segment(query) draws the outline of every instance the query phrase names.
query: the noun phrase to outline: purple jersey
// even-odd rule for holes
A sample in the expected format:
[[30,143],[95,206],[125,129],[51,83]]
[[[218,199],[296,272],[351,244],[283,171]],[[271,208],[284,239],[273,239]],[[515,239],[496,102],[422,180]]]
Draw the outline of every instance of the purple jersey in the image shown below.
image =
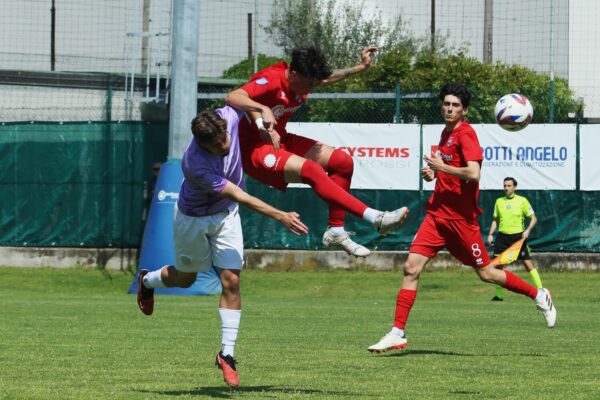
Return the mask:
[[230,136],[230,150],[228,156],[221,156],[213,154],[200,145],[193,139],[183,155],[182,166],[184,176],[177,203],[178,209],[185,215],[197,217],[215,214],[233,206],[235,202],[219,195],[228,181],[245,190],[238,134],[238,126],[242,113],[228,106],[216,110],[217,114],[227,122],[227,130]]

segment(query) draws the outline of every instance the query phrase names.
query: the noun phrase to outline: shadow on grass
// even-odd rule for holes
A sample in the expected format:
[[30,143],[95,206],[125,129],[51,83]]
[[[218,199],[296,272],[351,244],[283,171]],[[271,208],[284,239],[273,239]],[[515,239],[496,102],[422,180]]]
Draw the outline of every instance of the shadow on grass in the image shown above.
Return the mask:
[[313,389],[306,389],[282,387],[270,386],[243,386],[235,389],[225,386],[210,386],[184,390],[144,390],[136,389],[135,391],[143,393],[150,393],[171,396],[205,396],[213,398],[221,398],[225,399],[230,398],[233,393],[239,394],[244,393],[264,393],[266,397],[271,397],[280,394],[314,395],[325,396],[338,396],[345,397],[355,395],[355,393],[336,391],[325,391]]
[[381,355],[378,357],[404,357],[408,356],[429,355],[455,356],[474,357],[488,357],[492,356],[497,357],[509,356],[534,357],[545,357],[545,355],[536,352],[532,353],[520,353],[516,354],[512,353],[494,354],[479,354],[461,353],[448,351],[432,350],[404,350],[400,352],[397,352]]
[[474,354],[462,353],[434,350],[404,350],[400,352],[395,352],[388,354],[383,355],[383,357],[402,357],[420,355],[432,355],[455,356],[466,356],[470,357],[475,356]]

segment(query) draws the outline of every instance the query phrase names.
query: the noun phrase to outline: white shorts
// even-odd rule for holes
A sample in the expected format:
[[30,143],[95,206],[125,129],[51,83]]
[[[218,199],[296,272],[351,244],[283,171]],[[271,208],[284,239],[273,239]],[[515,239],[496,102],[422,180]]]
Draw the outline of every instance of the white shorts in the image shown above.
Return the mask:
[[205,272],[214,266],[218,268],[240,270],[243,265],[243,238],[238,206],[233,207],[217,214],[201,217],[192,217],[181,213],[175,204],[173,229],[176,261],[176,269],[183,272]]

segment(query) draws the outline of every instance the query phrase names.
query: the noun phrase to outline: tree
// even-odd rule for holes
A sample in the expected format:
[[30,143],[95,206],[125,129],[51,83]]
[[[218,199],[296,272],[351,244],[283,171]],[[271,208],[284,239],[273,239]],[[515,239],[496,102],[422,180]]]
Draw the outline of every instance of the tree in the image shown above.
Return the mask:
[[[224,72],[222,78],[248,80],[254,73],[254,59],[246,59],[234,65],[228,69]],[[279,61],[280,61],[280,57],[267,56],[260,53],[257,57],[257,64],[258,70],[262,69]]]
[[[523,67],[499,63],[487,64],[469,56],[464,49],[452,49],[447,44],[447,37],[436,35],[436,49],[432,51],[429,38],[417,38],[405,30],[401,20],[384,21],[379,10],[373,16],[363,13],[363,2],[347,1],[336,7],[334,0],[275,0],[271,24],[265,30],[289,57],[293,48],[308,44],[320,46],[334,68],[355,64],[361,47],[375,43],[384,45],[384,50],[370,69],[321,90],[328,92],[395,92],[397,83],[404,94],[421,94],[420,98],[401,100],[400,123],[442,123],[436,92],[449,81],[465,83],[474,95],[468,118],[473,123],[494,123],[493,109],[498,98],[507,93],[521,93],[529,98],[534,108],[533,122],[542,123],[549,121],[549,76]],[[393,100],[312,100],[310,98],[294,116],[294,120],[338,122],[393,122],[397,106]],[[565,79],[555,79],[555,120],[559,122],[569,121],[568,113],[581,109]],[[226,71],[225,77],[247,79],[251,76],[250,61],[244,61]],[[260,68],[273,63],[278,59],[265,57],[259,59]]]
[[319,0],[275,0],[272,13],[270,25],[264,28],[276,44],[283,49],[285,54],[289,56],[294,48],[309,45],[313,45],[321,48],[333,67],[341,67],[356,61],[361,48],[375,44],[388,48],[400,45],[407,48],[418,48],[418,43],[414,38],[405,32],[404,25],[399,17],[391,21],[384,21],[380,10],[376,9],[371,15],[364,12],[364,2],[351,1]]

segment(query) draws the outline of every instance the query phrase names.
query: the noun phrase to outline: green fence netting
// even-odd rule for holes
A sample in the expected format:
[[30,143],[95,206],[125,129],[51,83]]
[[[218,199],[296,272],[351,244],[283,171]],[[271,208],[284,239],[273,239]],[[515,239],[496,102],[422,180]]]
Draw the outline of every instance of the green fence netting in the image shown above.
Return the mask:
[[164,159],[168,142],[168,124],[126,123],[29,123],[0,125],[0,201],[4,205],[0,210],[0,245],[23,246],[139,247],[143,228],[144,208],[146,204],[144,193],[151,175],[151,165],[155,159]]
[[[529,191],[523,190],[518,193],[528,197],[537,214],[538,222],[531,235],[530,244],[535,251],[600,252],[600,210],[597,206],[600,200],[600,192],[562,191]],[[248,248],[270,248],[317,249],[322,248],[321,237],[327,224],[327,206],[311,190],[294,188],[282,193],[253,181],[249,180],[248,190],[267,202],[283,209],[297,211],[311,230],[307,237],[295,237],[287,233],[274,221],[247,210],[242,210],[241,214],[244,224],[245,243]],[[346,229],[356,232],[356,240],[370,248],[380,250],[407,250],[425,214],[425,206],[431,192],[421,191],[354,190],[351,192],[359,199],[373,207],[381,209],[393,209],[405,205],[412,210],[402,228],[387,237],[379,237],[368,224],[352,216],[346,217]],[[491,223],[494,204],[496,198],[503,195],[502,191],[480,191],[480,205],[485,213],[479,218],[483,233],[487,235]]]
[[[148,184],[152,178],[152,163],[166,159],[168,142],[168,123],[13,123],[0,125],[0,210],[0,246],[81,247],[138,247],[142,239]],[[518,191],[528,197],[540,219],[532,235],[532,247],[537,251],[599,252],[600,245],[600,192],[562,191]],[[276,222],[256,213],[242,208],[245,242],[247,248],[293,249],[320,249],[322,236],[327,220],[327,206],[309,189],[292,188],[282,193],[248,178],[248,191],[278,208],[297,211],[310,229],[310,235],[298,237],[288,232]],[[356,241],[378,250],[407,250],[424,214],[424,206],[431,192],[421,191],[353,190],[353,194],[373,208],[394,209],[407,204],[411,209],[407,222],[399,231],[387,237],[379,237],[369,225],[353,216],[348,216],[346,228],[356,232]],[[481,191],[480,203],[485,212],[481,219],[484,234],[488,232],[494,202],[502,191]]]

